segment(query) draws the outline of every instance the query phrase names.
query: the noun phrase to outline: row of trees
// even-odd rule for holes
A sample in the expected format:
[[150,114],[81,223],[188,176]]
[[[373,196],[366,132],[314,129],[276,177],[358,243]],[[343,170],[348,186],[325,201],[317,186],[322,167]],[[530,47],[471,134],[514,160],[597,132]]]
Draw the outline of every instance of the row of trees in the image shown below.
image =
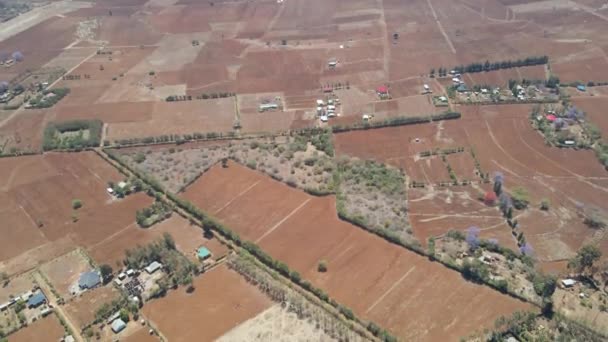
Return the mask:
[[494,70],[515,68],[516,67],[521,67],[547,64],[549,60],[547,56],[539,56],[537,57],[528,57],[524,59],[511,60],[492,62],[486,60],[485,63],[477,62],[471,63],[465,66],[464,65],[456,66],[452,69],[458,73],[470,73],[494,71]]
[[425,116],[412,116],[391,118],[381,121],[369,121],[357,123],[350,125],[340,125],[332,126],[332,131],[335,133],[357,130],[377,128],[394,126],[398,126],[415,124],[426,123],[434,121],[456,119],[461,118],[461,113],[457,112],[446,112],[444,113]]
[[[466,73],[487,72],[502,69],[508,69],[512,68],[547,64],[549,60],[547,56],[540,56],[536,57],[528,57],[524,59],[510,60],[490,62],[488,59],[484,62],[474,62],[467,65],[460,65],[452,68],[453,72],[461,74]],[[440,67],[437,72],[439,77],[443,77],[447,76],[448,71],[446,68]],[[430,69],[430,77],[435,77],[435,68]]]

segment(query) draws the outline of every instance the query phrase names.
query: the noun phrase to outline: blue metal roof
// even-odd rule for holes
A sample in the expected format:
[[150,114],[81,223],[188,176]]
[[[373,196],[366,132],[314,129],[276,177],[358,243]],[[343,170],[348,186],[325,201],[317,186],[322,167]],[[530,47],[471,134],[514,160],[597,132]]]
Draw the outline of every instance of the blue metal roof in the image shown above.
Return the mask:
[[206,248],[204,247],[200,247],[197,253],[199,258],[204,259],[210,256],[211,255],[210,251]]
[[98,273],[94,271],[91,271],[81,274],[79,281],[79,287],[83,289],[89,289],[94,287],[100,284],[101,283],[101,279]]
[[40,291],[39,291],[36,293],[31,297],[29,299],[27,303],[28,307],[36,307],[42,304],[46,301],[46,298],[44,294]]

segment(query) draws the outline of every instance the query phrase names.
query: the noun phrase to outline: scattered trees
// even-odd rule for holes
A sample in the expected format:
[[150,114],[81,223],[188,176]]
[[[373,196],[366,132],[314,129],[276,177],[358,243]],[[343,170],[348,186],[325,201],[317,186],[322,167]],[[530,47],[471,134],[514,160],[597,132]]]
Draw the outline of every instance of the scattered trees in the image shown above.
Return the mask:
[[593,267],[595,262],[599,260],[602,254],[598,247],[595,245],[585,245],[578,251],[576,256],[569,260],[568,264],[568,268],[572,269],[578,272],[584,273],[589,270]]

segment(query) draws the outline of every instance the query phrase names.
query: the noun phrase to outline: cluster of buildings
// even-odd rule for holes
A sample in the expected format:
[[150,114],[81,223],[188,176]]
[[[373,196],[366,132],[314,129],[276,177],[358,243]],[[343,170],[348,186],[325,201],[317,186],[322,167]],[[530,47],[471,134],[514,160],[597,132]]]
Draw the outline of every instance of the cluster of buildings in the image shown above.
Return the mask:
[[316,107],[317,116],[320,118],[321,122],[327,122],[330,118],[335,117],[341,115],[337,112],[337,108],[340,104],[339,98],[332,98],[327,100],[327,104],[323,99],[317,99],[316,101],[317,109]]

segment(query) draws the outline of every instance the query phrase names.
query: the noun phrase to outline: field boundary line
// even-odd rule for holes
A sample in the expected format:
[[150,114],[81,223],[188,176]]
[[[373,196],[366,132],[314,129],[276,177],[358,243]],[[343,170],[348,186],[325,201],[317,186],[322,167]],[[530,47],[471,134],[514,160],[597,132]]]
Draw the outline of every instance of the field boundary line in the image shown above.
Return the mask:
[[432,4],[430,0],[426,0],[431,10],[433,16],[438,27],[440,31],[444,37],[449,47],[453,54],[456,54],[456,50],[451,41],[449,37],[445,31],[438,17]]
[[381,296],[365,311],[366,314],[370,311],[377,305],[389,294],[412,272],[416,269],[416,266],[414,266],[410,269]]
[[309,202],[311,201],[311,198],[308,198],[296,208],[276,224],[267,231],[260,237],[256,240],[255,241],[256,245],[258,243],[264,238],[271,233],[277,229],[287,220],[296,213]]
[[76,65],[69,70],[62,76],[61,76],[48,86],[47,89],[51,89],[58,83],[62,80],[63,80],[63,76],[68,75],[79,67],[97,54],[97,51],[95,51],[86,57]]
[[93,245],[87,248],[87,249],[92,250],[96,248],[106,242],[109,241],[128,229],[129,228],[134,225],[136,224],[136,222],[132,222],[134,223],[131,223],[125,227],[109,236]]
[[214,214],[217,214],[224,209],[234,202],[236,200],[249,191],[262,181],[261,179],[255,182],[247,188],[230,200],[223,206],[214,212]]

